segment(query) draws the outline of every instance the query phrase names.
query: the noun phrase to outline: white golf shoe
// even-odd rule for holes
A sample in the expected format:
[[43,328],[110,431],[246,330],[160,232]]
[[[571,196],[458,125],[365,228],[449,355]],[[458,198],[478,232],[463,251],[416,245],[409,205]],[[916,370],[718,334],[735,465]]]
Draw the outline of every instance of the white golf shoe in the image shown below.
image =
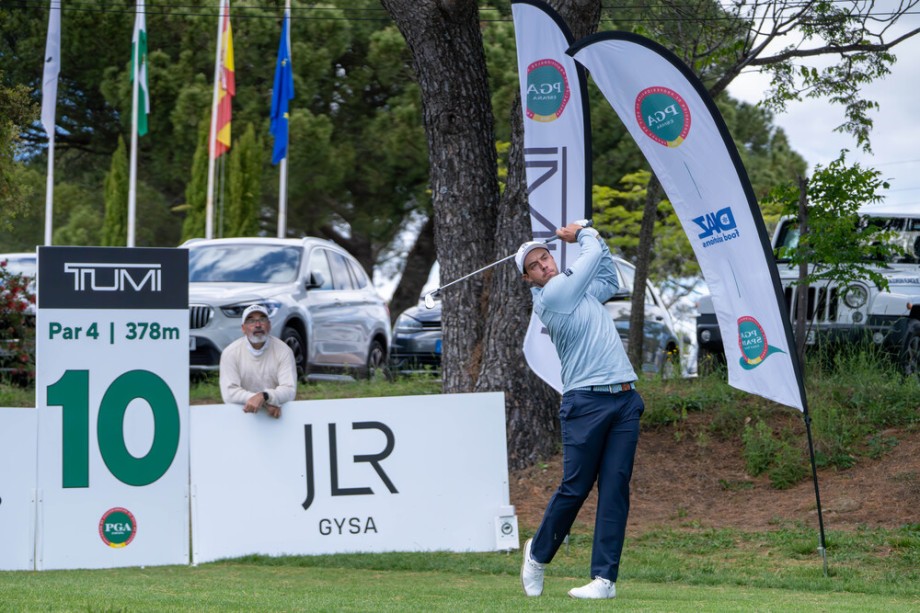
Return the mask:
[[532,559],[531,554],[531,547],[532,539],[528,539],[524,544],[523,561],[521,571],[521,580],[524,591],[527,596],[541,596],[543,589],[545,564],[541,564]]
[[616,597],[616,592],[615,583],[607,579],[598,576],[590,583],[581,587],[572,589],[567,593],[571,598],[586,599],[611,599]]

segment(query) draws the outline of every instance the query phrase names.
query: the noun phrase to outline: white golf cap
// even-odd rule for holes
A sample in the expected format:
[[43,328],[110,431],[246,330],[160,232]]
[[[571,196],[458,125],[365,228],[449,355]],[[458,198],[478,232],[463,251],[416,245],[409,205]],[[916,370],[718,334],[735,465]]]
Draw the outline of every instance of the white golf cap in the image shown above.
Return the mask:
[[539,249],[540,248],[549,250],[545,242],[537,241],[529,241],[522,244],[519,248],[515,256],[515,261],[519,270],[523,275],[524,271],[524,262],[528,254],[535,249]]
[[263,313],[267,318],[269,314],[266,307],[260,304],[254,304],[249,306],[243,311],[242,318],[242,322],[245,323],[249,315],[253,313]]

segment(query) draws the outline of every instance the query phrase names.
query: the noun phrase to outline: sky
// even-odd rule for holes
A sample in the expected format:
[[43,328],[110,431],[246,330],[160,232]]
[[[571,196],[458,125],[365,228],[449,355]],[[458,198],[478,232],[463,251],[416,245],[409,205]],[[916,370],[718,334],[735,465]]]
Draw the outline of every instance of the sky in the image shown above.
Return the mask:
[[[920,34],[892,49],[898,59],[885,79],[877,80],[864,89],[864,96],[879,103],[879,109],[871,113],[874,124],[870,137],[872,153],[866,154],[859,150],[854,137],[834,131],[844,120],[843,107],[820,100],[809,100],[788,105],[786,113],[774,115],[774,123],[785,131],[793,149],[806,159],[809,175],[817,164],[825,166],[838,157],[842,149],[848,149],[847,163],[859,162],[862,168],[872,168],[881,172],[881,178],[889,180],[890,188],[884,192],[884,205],[899,207],[920,204],[920,147],[916,144],[920,138],[920,113],[918,107],[920,84]],[[769,82],[768,78],[754,73],[741,74],[728,89],[733,97],[753,104],[761,100]],[[920,12],[903,18],[898,23],[900,32],[920,26]]]

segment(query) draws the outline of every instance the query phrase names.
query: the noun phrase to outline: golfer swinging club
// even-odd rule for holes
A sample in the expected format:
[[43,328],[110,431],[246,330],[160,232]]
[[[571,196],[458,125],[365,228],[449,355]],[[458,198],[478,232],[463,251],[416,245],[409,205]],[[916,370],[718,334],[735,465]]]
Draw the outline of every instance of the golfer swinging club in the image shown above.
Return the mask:
[[540,596],[543,590],[545,564],[551,562],[596,481],[598,485],[598,500],[591,563],[591,583],[568,591],[572,598],[601,599],[614,598],[629,506],[629,489],[644,403],[635,389],[636,375],[627,357],[612,318],[602,305],[618,288],[617,275],[608,247],[595,230],[581,221],[555,231],[564,242],[579,242],[580,254],[571,267],[559,273],[556,263],[543,242],[525,242],[516,253],[515,260],[524,280],[532,284],[533,309],[548,331],[560,358],[563,389],[560,416],[563,447],[563,474],[561,483],[548,504],[541,523],[534,536],[525,543],[521,576],[524,591],[529,596]]

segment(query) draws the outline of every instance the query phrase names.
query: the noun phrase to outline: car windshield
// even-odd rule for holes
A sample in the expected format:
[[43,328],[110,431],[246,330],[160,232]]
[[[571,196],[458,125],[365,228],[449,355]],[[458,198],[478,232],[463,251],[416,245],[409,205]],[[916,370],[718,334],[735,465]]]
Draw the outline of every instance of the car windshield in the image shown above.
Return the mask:
[[[900,247],[902,255],[892,258],[898,262],[916,262],[920,257],[920,220],[900,217],[890,217],[862,216],[858,221],[860,232],[868,228],[888,233],[872,240],[876,241],[882,239],[891,242]],[[783,221],[779,229],[774,250],[776,260],[782,262],[789,261],[790,257],[789,251],[797,248],[800,240],[800,233],[797,222],[793,220]]]
[[292,246],[239,244],[232,245],[207,245],[189,248],[189,282],[285,283],[295,281],[300,265],[301,248]]
[[28,278],[34,278],[36,273],[36,259],[33,257],[22,257],[0,256],[0,262],[7,261],[6,267],[9,272],[13,274],[20,274]]

